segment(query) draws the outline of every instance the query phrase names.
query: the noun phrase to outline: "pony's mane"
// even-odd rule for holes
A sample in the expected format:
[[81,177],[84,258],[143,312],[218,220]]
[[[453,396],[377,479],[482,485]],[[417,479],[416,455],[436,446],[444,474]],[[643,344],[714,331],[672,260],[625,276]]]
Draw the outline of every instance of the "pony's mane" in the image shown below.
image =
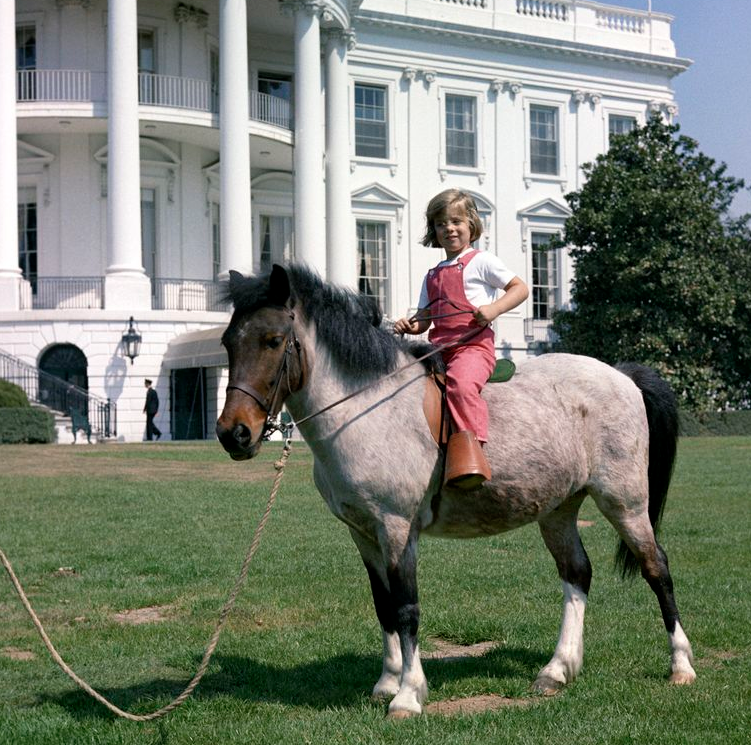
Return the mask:
[[[396,368],[399,350],[418,357],[427,352],[429,347],[423,343],[403,341],[381,325],[382,314],[376,302],[371,298],[325,282],[312,270],[304,265],[294,264],[286,267],[292,298],[308,319],[315,323],[317,337],[330,353],[334,362],[344,372],[354,375],[377,375],[391,372]],[[242,313],[251,313],[267,305],[277,304],[269,295],[269,272],[260,275],[244,278],[227,291],[226,299],[232,302],[236,310]]]

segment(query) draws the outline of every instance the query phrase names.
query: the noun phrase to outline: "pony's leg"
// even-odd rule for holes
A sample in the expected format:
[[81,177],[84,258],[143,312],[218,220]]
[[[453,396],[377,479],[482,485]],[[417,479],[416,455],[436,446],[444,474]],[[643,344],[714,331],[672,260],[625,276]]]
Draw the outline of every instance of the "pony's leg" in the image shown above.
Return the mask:
[[421,666],[417,636],[419,620],[416,573],[417,536],[410,533],[409,525],[404,523],[401,530],[391,530],[385,546],[381,547],[354,530],[350,532],[360,552],[369,575],[376,611],[382,630],[384,651],[382,673],[373,690],[373,698],[392,698],[389,707],[389,717],[400,718],[421,713],[422,703],[427,697],[427,683]]
[[646,511],[636,517],[627,513],[606,514],[638,561],[642,575],[658,599],[671,650],[671,669],[670,682],[677,685],[692,684],[696,678],[691,645],[681,625],[666,554],[655,538],[652,526]]
[[580,671],[583,663],[583,622],[592,573],[591,565],[580,538],[576,522],[579,509],[585,495],[579,494],[539,521],[542,536],[556,563],[563,586],[563,615],[558,642],[552,660],[538,673],[533,689],[546,695],[552,695],[565,685],[573,681]]

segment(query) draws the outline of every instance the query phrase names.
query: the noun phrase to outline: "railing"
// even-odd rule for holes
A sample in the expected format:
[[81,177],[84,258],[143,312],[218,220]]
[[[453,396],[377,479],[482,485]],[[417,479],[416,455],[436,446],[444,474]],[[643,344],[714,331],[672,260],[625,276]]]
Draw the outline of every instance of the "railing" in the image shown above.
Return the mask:
[[518,14],[533,16],[554,20],[567,21],[569,16],[569,8],[567,3],[561,2],[553,2],[545,0],[516,0],[516,9]]
[[91,88],[90,71],[86,70],[17,70],[16,75],[16,96],[18,102],[41,101],[87,102],[91,100]]
[[292,128],[292,113],[289,101],[257,91],[251,90],[249,93],[249,117],[254,120],[268,123],[291,130]]
[[603,27],[609,30],[640,34],[644,34],[646,29],[646,21],[644,16],[613,9],[598,8],[596,11],[596,22],[598,26]]
[[32,309],[103,309],[104,277],[38,277],[34,283],[35,287],[32,296]]
[[113,437],[117,435],[117,406],[109,399],[102,398],[24,362],[9,354],[0,351],[0,377],[13,383],[22,388],[30,400],[68,416],[74,411],[85,414],[92,428],[92,432],[99,437]]
[[[217,88],[206,80],[139,72],[138,79],[139,104],[214,113],[219,112],[219,98]],[[18,70],[16,74],[16,102],[38,102],[45,101],[68,102],[93,102],[91,81],[92,73],[87,70]],[[263,122],[289,130],[293,128],[291,107],[288,101],[252,89],[249,93],[249,119]],[[97,98],[106,99],[106,92],[98,89]]]
[[229,305],[221,300],[220,284],[210,280],[195,280],[160,278],[152,279],[152,309],[157,310],[221,311],[229,311]]
[[147,73],[139,73],[139,104],[205,111],[212,111],[211,103],[212,99],[210,85],[208,81],[196,79]]
[[524,318],[524,333],[526,341],[531,342],[539,342],[551,344],[558,340],[558,336],[552,331],[552,322],[549,320],[543,320],[531,318]]

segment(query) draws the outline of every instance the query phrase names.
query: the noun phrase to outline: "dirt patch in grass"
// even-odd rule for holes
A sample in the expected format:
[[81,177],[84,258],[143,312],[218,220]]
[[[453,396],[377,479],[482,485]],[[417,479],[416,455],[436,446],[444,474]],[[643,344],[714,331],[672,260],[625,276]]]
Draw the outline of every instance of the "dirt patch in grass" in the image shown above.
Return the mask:
[[22,650],[11,646],[5,647],[0,651],[0,654],[4,657],[18,661],[31,661],[36,659],[36,654],[28,650]]
[[172,610],[172,606],[152,606],[143,608],[126,610],[113,614],[114,620],[122,624],[138,625],[143,624],[161,622],[168,620],[169,614]]
[[494,694],[484,694],[475,696],[428,703],[424,708],[425,714],[436,714],[446,716],[451,716],[465,714],[469,715],[509,708],[521,708],[529,706],[536,702],[534,698],[512,698]]
[[470,645],[464,645],[453,643],[441,638],[432,638],[429,640],[434,649],[431,651],[425,652],[421,651],[421,659],[433,659],[449,661],[458,660],[467,658],[480,657],[499,646],[497,642],[490,641],[482,642]]
[[703,667],[716,670],[722,668],[725,663],[733,661],[737,659],[741,656],[738,652],[731,650],[710,649],[706,650],[704,656],[697,663]]
[[595,525],[595,522],[591,520],[587,520],[581,519],[577,521],[577,527],[591,527]]

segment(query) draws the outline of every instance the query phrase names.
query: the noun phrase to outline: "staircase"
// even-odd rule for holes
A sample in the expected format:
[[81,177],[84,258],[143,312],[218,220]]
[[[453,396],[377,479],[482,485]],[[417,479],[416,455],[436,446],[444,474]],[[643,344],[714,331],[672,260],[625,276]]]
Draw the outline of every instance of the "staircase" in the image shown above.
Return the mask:
[[[74,419],[86,418],[91,427],[91,435],[99,440],[115,437],[117,433],[117,407],[111,400],[100,397],[41,370],[40,369],[0,350],[0,377],[19,386],[26,394],[31,403],[47,407],[56,415],[56,425],[59,431],[64,424]],[[79,434],[86,442],[86,434]]]

